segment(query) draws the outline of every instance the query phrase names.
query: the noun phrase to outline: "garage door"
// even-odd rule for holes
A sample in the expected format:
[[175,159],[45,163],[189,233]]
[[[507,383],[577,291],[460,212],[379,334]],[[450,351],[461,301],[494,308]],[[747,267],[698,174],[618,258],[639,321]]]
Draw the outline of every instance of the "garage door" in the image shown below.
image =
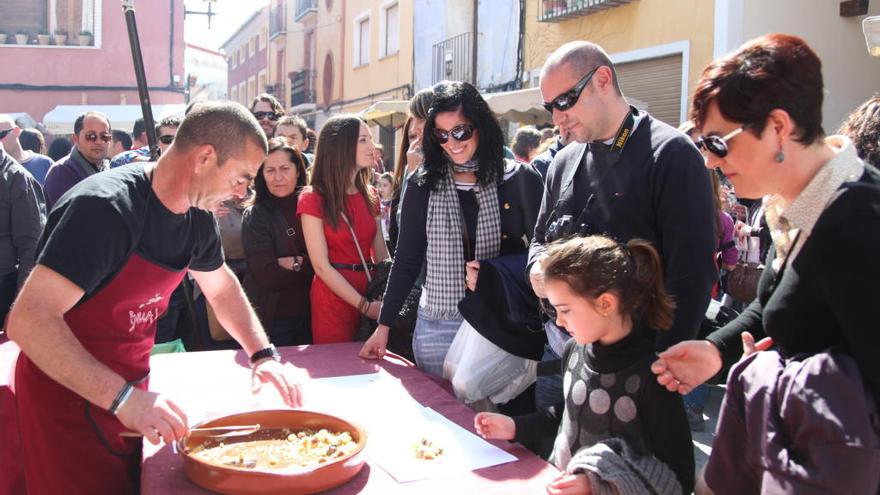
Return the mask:
[[615,64],[619,79],[621,88],[625,96],[634,98],[647,104],[647,110],[655,117],[673,126],[678,126],[680,122],[681,104],[682,58],[681,54],[658,58]]

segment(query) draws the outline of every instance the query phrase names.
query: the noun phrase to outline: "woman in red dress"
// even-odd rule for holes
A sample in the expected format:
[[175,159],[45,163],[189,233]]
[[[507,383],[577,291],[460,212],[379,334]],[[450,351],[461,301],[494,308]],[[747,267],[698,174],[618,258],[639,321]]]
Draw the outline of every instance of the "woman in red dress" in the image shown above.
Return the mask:
[[388,256],[378,219],[378,196],[369,184],[372,171],[374,146],[371,133],[365,122],[355,115],[341,115],[332,118],[325,123],[320,133],[309,187],[300,195],[297,212],[301,219],[307,250],[316,274],[310,293],[312,313],[312,331],[314,344],[352,341],[360,315],[364,314],[373,319],[377,318],[381,307],[381,302],[367,302],[362,295],[367,287],[367,275],[364,269],[373,269],[371,260],[384,261]]

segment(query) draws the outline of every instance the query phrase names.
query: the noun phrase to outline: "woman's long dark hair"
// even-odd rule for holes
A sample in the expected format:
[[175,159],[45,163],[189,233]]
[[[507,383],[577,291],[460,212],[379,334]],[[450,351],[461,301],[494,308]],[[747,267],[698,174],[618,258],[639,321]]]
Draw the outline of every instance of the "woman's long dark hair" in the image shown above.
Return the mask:
[[[268,140],[268,152],[267,156],[277,151],[281,151],[287,153],[291,162],[294,164],[297,174],[297,182],[293,194],[298,195],[302,188],[306,186],[307,180],[306,168],[300,152],[293,146],[287,138],[283,137],[277,137]],[[272,195],[268,188],[265,177],[263,173],[265,162],[260,167],[254,179],[254,193],[253,204],[266,204],[270,199]]]
[[[311,174],[310,185],[322,197],[323,219],[335,230],[345,210],[346,191],[352,174],[357,166],[357,150],[360,126],[364,121],[359,117],[349,113],[332,117],[326,121],[320,132]],[[372,168],[365,168],[355,177],[355,186],[369,206],[373,216],[378,215],[378,198],[370,186]]]
[[394,171],[394,187],[392,193],[392,197],[398,197],[406,174],[407,162],[407,152],[410,146],[409,133],[409,129],[413,120],[413,117],[408,117],[403,127],[403,133],[397,159],[397,162]]
[[476,88],[467,82],[451,81],[442,81],[432,88],[433,98],[424,132],[423,151],[425,156],[423,182],[429,190],[433,190],[449,167],[449,159],[440,145],[433,136],[436,116],[440,113],[461,110],[463,114],[479,132],[479,143],[474,157],[480,165],[476,173],[479,184],[487,184],[502,178],[504,169],[504,138],[498,121]]

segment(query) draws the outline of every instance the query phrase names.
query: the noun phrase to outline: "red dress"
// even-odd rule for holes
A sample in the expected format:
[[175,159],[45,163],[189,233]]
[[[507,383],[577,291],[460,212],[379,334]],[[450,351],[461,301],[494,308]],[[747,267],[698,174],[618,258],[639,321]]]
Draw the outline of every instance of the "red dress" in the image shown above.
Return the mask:
[[[314,344],[346,342],[352,341],[360,316],[357,309],[338,297],[317,275],[310,288],[312,331]],[[359,193],[346,195],[346,210],[367,262],[371,261],[372,244],[376,234],[376,220],[367,202]],[[330,262],[352,265],[360,265],[361,261],[350,232],[345,222],[340,219],[335,231],[328,222],[324,220],[323,227]],[[319,193],[312,191],[305,191],[300,194],[297,210],[299,216],[305,214],[323,219],[322,199]],[[345,270],[336,268],[355,290],[362,294],[368,285],[366,275],[363,271]]]

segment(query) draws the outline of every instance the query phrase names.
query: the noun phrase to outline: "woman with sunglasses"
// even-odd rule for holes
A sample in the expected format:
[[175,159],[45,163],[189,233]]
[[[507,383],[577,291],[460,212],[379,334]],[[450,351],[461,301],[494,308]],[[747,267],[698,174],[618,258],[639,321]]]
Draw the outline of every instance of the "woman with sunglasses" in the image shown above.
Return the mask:
[[[820,59],[802,38],[775,33],[747,42],[737,52],[715,61],[705,69],[695,91],[691,115],[704,136],[698,141],[709,168],[720,169],[743,197],[764,198],[768,223],[775,245],[768,255],[756,299],[737,319],[701,341],[684,341],[661,353],[652,367],[660,384],[684,394],[709,379],[744,352],[749,355],[731,370],[713,450],[704,475],[709,488],[719,493],[796,492],[876,493],[880,482],[876,431],[868,419],[876,410],[869,400],[880,401],[880,335],[877,331],[876,297],[880,290],[880,187],[880,171],[858,159],[853,143],[844,136],[823,136],[822,117],[823,88]],[[773,344],[777,347],[771,352],[758,352]]]
[[379,221],[378,197],[371,185],[374,146],[371,132],[365,122],[355,115],[345,114],[332,117],[322,127],[312,168],[310,186],[299,197],[297,214],[301,219],[308,253],[316,275],[310,291],[313,343],[352,342],[361,314],[373,319],[378,318],[381,302],[368,300],[363,296],[368,284],[367,270],[374,270],[375,263],[387,260],[387,250]]
[[377,329],[364,345],[360,353],[364,358],[382,358],[387,345],[389,329],[425,263],[427,271],[413,339],[413,348],[416,364],[424,371],[440,376],[447,351],[462,322],[457,303],[465,296],[466,282],[472,291],[477,279],[479,261],[526,251],[532,235],[543,189],[541,177],[530,167],[504,158],[504,140],[498,121],[476,89],[468,83],[443,81],[433,87],[433,98],[425,128],[423,145],[424,163],[410,178],[401,208],[400,235]]
[[309,323],[309,290],[314,273],[308,258],[301,225],[297,217],[297,202],[307,179],[304,162],[300,154],[285,137],[269,139],[268,156],[254,178],[255,193],[251,205],[245,210],[242,222],[242,242],[244,247],[247,267],[243,285],[272,343],[276,346],[310,344],[312,339]]

